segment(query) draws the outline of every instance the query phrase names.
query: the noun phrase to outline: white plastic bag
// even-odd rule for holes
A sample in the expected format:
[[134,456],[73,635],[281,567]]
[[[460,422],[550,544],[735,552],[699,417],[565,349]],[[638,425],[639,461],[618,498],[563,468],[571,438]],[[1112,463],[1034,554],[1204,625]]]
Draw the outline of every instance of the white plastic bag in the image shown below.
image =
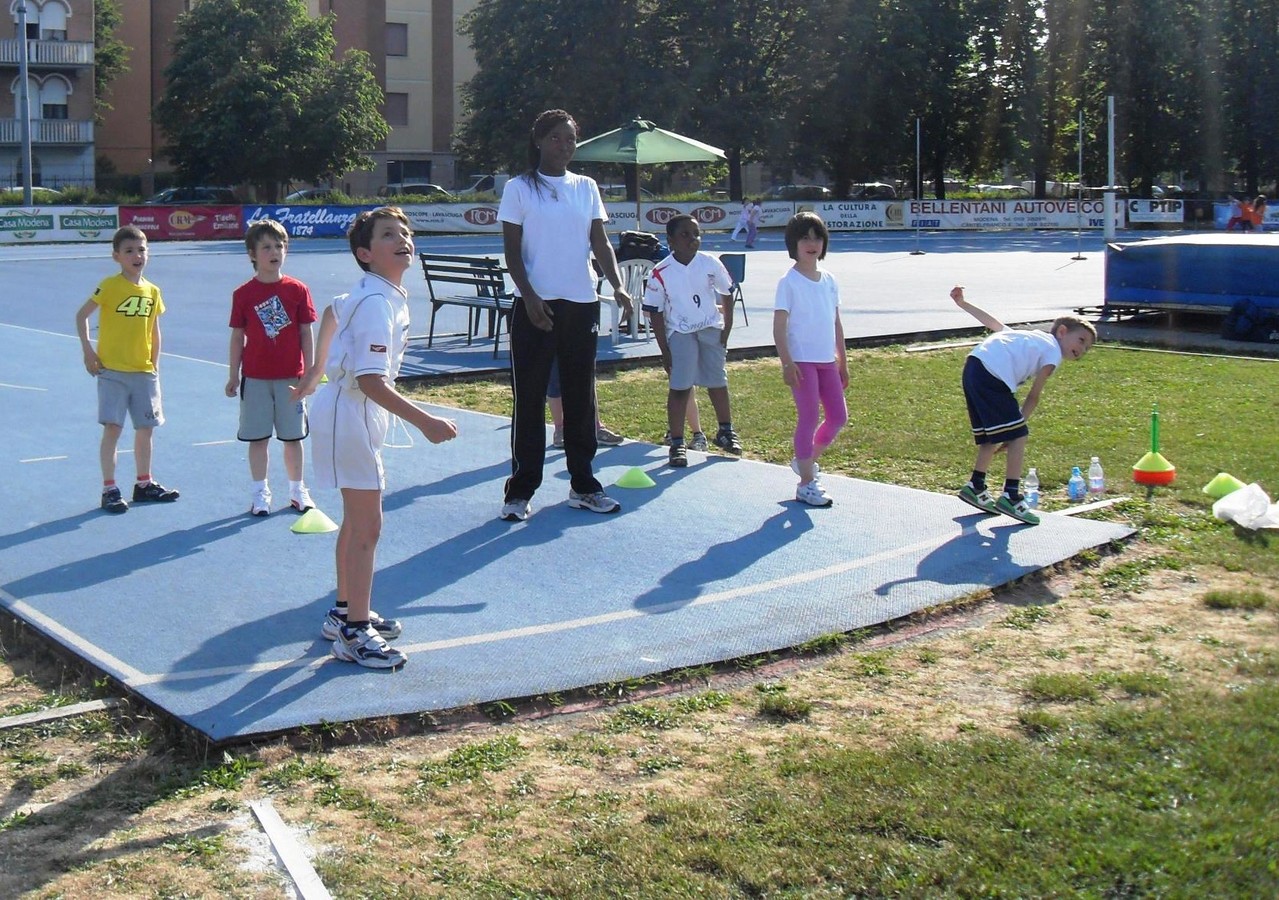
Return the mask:
[[1258,484],[1254,482],[1219,499],[1213,505],[1213,513],[1216,518],[1225,521],[1233,521],[1243,527],[1251,529],[1266,528],[1279,528],[1279,503],[1272,504],[1268,495]]

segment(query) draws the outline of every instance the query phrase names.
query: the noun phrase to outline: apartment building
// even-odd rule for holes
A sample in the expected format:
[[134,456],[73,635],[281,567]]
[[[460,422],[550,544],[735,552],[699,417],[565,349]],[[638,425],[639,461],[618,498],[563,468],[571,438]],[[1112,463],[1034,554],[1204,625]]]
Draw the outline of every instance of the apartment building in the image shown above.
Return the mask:
[[[20,34],[22,0],[10,0],[8,14],[0,28],[0,78],[6,86],[8,108],[0,116],[0,188],[19,187],[25,183],[22,125],[24,116],[30,124],[32,185],[51,188],[94,184],[95,149],[93,120],[94,98],[93,0],[25,0],[25,35]],[[24,42],[27,56],[27,109],[23,111],[20,70]]]
[[[384,146],[368,149],[375,163],[374,170],[346,173],[340,185],[349,193],[370,195],[387,182],[428,181],[452,187],[467,175],[455,172],[451,143],[460,105],[460,86],[476,72],[470,45],[457,32],[458,19],[475,7],[477,0],[307,0],[312,15],[334,14],[338,54],[353,48],[369,52],[373,72],[386,95],[384,114],[393,129]],[[120,173],[142,175],[144,191],[154,186],[155,175],[171,168],[161,156],[164,138],[151,122],[150,112],[164,92],[164,70],[171,60],[170,48],[179,16],[200,0],[129,0],[121,5],[124,21],[116,36],[130,48],[130,71],[117,80],[111,90],[112,109],[98,133],[98,153],[109,159]]]

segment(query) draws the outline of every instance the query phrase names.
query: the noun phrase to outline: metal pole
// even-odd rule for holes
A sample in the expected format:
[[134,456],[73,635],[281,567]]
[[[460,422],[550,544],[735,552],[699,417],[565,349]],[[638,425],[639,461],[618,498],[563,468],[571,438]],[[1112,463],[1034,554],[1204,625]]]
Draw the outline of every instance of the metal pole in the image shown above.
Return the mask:
[[[916,155],[917,159],[915,188],[914,192],[916,201],[922,201],[922,166],[921,117],[916,118]],[[924,251],[919,248],[920,228],[916,223],[915,232],[915,248],[910,255],[924,255]]]
[[1111,94],[1108,98],[1107,110],[1108,124],[1108,177],[1104,208],[1105,221],[1104,228],[1104,235],[1107,242],[1113,241],[1115,236],[1115,195],[1113,189],[1116,177],[1115,172],[1115,125],[1114,98]]
[[1081,104],[1078,116],[1078,167],[1077,200],[1077,253],[1072,259],[1078,261],[1087,259],[1082,253],[1082,203],[1083,197],[1082,193],[1083,187],[1083,113]]
[[19,109],[21,140],[21,156],[23,176],[23,206],[32,206],[32,147],[28,74],[29,62],[29,43],[27,37],[27,9],[25,0],[19,0],[17,9],[18,15],[20,74]]

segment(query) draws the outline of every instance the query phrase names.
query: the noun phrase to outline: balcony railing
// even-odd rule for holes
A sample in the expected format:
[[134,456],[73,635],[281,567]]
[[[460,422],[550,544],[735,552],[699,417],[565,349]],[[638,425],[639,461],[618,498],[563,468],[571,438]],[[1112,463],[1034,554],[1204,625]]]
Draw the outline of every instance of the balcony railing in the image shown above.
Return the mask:
[[[28,65],[39,67],[72,67],[91,66],[94,62],[94,46],[93,42],[73,41],[28,40]],[[0,39],[0,65],[16,66],[20,64],[20,45],[17,39]]]
[[[92,144],[94,136],[93,124],[92,120],[34,119],[30,121],[31,127],[31,139],[33,145],[59,145]],[[21,121],[17,119],[0,119],[0,145],[21,144]]]

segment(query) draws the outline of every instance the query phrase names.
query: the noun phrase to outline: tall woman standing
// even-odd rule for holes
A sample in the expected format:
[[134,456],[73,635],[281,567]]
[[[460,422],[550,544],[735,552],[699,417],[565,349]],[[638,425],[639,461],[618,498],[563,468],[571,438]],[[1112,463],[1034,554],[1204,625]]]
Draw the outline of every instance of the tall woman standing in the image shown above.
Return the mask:
[[499,209],[506,263],[517,293],[510,326],[513,403],[511,434],[512,471],[505,484],[502,520],[523,522],[531,512],[530,500],[542,482],[546,448],[545,419],[546,392],[552,363],[558,361],[564,413],[564,449],[570,481],[569,507],[604,513],[618,512],[621,504],[606,495],[592,468],[597,448],[595,382],[599,305],[590,259],[592,252],[624,313],[629,313],[633,301],[622,288],[613,248],[604,229],[606,212],[595,180],[568,171],[580,135],[575,120],[564,110],[548,110],[537,116],[530,135],[528,171],[506,183]]

